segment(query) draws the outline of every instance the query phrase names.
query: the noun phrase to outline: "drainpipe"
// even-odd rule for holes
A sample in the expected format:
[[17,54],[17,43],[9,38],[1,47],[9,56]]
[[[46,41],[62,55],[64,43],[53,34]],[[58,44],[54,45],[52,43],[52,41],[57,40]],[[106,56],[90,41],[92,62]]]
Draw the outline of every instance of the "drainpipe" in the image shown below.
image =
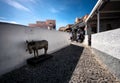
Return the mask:
[[100,31],[100,13],[98,9],[97,14],[97,33],[101,32]]

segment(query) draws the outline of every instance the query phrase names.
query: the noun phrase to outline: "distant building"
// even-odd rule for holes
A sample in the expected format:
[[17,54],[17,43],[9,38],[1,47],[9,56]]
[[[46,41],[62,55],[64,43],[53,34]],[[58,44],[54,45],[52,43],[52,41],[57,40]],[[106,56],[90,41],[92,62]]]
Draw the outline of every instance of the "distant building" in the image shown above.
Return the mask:
[[71,32],[73,24],[70,24],[66,25],[65,31],[67,32]]
[[56,20],[48,20],[44,21],[36,21],[36,24],[34,24],[30,23],[29,26],[30,27],[34,27],[32,28],[37,27],[48,29],[53,30],[51,29],[56,29]]
[[87,20],[88,14],[87,14],[81,18],[76,17],[75,22],[75,24],[82,22],[85,22],[86,18]]
[[82,29],[84,31],[86,27],[84,26],[86,25],[85,22],[86,18],[87,20],[88,14],[84,15],[83,17],[79,18],[77,17],[75,20],[75,22],[73,26],[71,27],[74,29]]
[[88,15],[88,14],[87,14],[81,18],[84,23],[86,19],[87,19]]
[[75,22],[75,24],[79,23],[81,20],[81,18],[76,17]]
[[59,31],[69,32],[73,31],[71,30],[75,28],[75,29],[77,28],[81,28],[83,31],[85,28],[85,20],[87,19],[88,15],[87,13],[86,15],[81,18],[76,17],[75,22],[74,24],[67,24],[66,27],[61,27],[60,26]]
[[60,31],[67,32],[71,32],[73,24],[68,24],[64,27],[60,27],[59,30]]
[[64,32],[66,27],[61,27],[60,26],[59,31],[63,31]]

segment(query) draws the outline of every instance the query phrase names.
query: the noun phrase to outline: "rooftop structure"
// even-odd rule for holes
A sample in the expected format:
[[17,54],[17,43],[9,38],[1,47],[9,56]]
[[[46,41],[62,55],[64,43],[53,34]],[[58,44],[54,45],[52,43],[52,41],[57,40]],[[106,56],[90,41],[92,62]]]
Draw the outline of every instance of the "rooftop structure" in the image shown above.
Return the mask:
[[56,20],[47,20],[45,21],[36,21],[36,24],[31,23],[30,22],[29,27],[34,27],[32,28],[37,27],[48,29],[53,30],[51,29],[56,29]]
[[[119,23],[120,25],[120,9],[119,4],[120,6],[120,0],[98,0],[98,1],[92,10],[90,14],[86,20],[84,21],[87,23],[93,26],[94,28],[96,25],[96,29],[97,31],[96,32],[106,31],[108,29],[106,27],[110,25],[112,28],[112,29],[116,29],[116,28],[120,27]],[[104,20],[104,24],[103,22]]]
[[60,26],[59,31],[63,31],[64,32],[66,27],[61,27]]

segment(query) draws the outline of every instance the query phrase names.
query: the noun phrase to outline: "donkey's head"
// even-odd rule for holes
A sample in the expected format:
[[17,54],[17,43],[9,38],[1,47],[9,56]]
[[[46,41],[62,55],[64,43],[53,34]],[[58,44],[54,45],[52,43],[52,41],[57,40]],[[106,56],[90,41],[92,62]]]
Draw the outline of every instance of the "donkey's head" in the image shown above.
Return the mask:
[[30,55],[32,52],[32,42],[30,42],[26,41],[27,47],[26,51],[29,51]]

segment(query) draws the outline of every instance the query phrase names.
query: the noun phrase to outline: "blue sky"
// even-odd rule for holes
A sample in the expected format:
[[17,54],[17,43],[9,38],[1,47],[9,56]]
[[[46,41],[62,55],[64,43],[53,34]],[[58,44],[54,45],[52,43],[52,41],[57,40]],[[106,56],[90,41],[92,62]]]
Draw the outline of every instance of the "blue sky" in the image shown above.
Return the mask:
[[75,20],[76,17],[81,17],[85,15],[85,14],[89,14],[92,9],[98,0],[0,0],[0,21],[3,21],[12,23],[16,23],[24,25],[28,25],[30,23],[34,23],[39,20],[44,21],[47,19],[52,19],[56,20],[56,22],[57,30],[60,26],[64,26],[68,24],[73,24]]

